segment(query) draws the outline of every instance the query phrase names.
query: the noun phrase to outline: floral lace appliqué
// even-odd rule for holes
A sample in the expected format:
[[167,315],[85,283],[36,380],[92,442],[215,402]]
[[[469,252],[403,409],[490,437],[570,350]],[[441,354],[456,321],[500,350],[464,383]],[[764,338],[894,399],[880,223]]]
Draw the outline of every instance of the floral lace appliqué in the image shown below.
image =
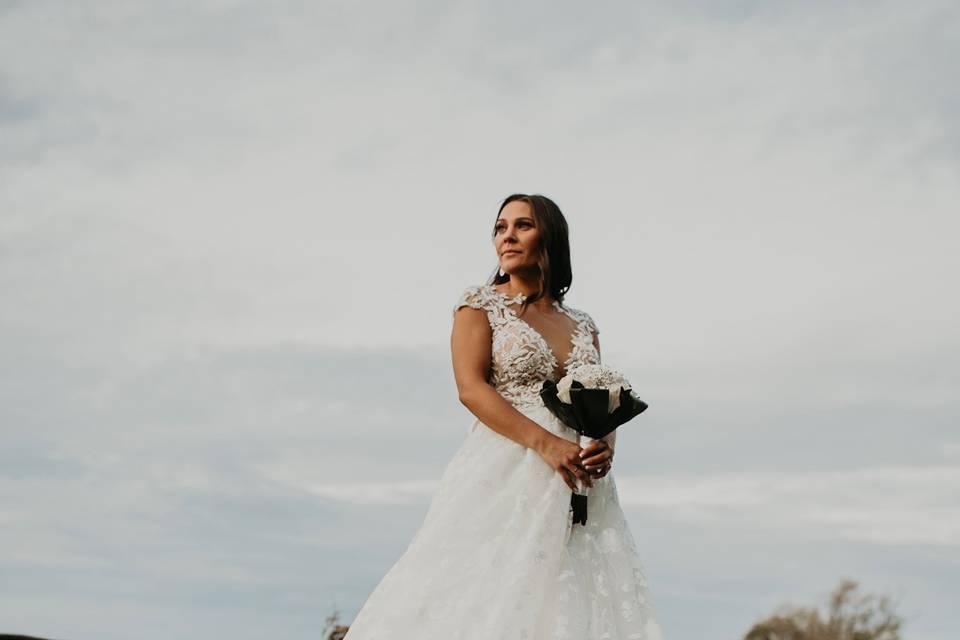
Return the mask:
[[[509,305],[522,303],[523,295],[511,297],[496,290],[494,286],[489,284],[466,287],[454,307],[453,312],[464,306],[485,310],[492,330],[491,363],[488,381],[501,395],[515,406],[543,405],[539,393],[543,380],[550,379],[556,381],[557,359],[543,337],[532,327],[519,317]],[[578,323],[571,339],[571,351],[564,364],[562,374],[576,365],[600,363],[600,357],[593,343],[593,333],[598,333],[596,325],[587,313],[568,306],[563,306],[555,301],[554,305]]]

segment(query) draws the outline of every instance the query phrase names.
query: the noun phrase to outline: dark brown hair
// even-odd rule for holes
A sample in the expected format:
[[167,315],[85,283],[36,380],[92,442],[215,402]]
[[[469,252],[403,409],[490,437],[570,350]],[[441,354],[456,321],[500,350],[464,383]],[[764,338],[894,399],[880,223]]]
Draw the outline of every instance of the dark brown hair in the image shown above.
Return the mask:
[[[528,305],[548,293],[562,305],[564,295],[569,289],[572,279],[572,271],[570,258],[568,226],[565,218],[557,205],[548,197],[537,194],[530,195],[517,193],[509,196],[502,202],[497,214],[492,235],[496,237],[496,225],[504,207],[511,202],[519,200],[527,203],[531,209],[539,235],[539,283],[538,290],[525,299],[521,308],[521,315]],[[488,284],[499,284],[509,281],[510,277],[507,273],[500,275],[499,263]]]

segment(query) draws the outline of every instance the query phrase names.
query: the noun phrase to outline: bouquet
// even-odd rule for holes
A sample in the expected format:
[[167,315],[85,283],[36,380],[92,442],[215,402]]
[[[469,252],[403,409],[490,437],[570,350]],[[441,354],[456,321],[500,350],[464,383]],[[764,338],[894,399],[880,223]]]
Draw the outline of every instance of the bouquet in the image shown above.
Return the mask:
[[[540,394],[546,407],[561,421],[578,432],[580,446],[585,447],[591,442],[607,435],[621,425],[647,409],[648,405],[637,397],[630,384],[618,371],[601,364],[587,364],[574,367],[556,383],[548,379],[543,382]],[[576,490],[571,496],[571,506],[573,513],[573,523],[585,524],[587,517],[587,487],[577,478]]]

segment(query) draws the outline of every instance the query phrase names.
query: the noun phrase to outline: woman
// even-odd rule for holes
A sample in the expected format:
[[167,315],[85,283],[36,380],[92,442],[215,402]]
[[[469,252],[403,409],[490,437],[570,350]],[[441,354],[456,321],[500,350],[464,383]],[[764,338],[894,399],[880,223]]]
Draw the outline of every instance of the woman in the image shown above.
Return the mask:
[[[344,640],[662,640],[641,564],[610,474],[616,433],[581,449],[576,432],[559,421],[544,405],[538,394],[544,379],[558,380],[574,365],[601,362],[597,325],[587,313],[561,304],[572,279],[567,224],[556,203],[541,195],[513,194],[501,204],[492,236],[501,272],[484,285],[467,287],[455,305],[451,340],[452,362],[460,401],[476,416],[463,443],[444,471],[425,519],[409,546],[365,602]],[[570,497],[578,477],[591,487],[587,525],[572,524]]]

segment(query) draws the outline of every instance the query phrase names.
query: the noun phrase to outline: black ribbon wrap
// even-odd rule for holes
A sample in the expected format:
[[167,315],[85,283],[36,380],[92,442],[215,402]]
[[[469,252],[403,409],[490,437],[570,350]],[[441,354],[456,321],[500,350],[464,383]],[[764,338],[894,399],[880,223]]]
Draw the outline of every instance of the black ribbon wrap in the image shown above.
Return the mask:
[[[649,405],[635,395],[632,389],[620,389],[619,406],[612,412],[608,412],[610,391],[606,389],[589,389],[574,378],[570,388],[570,404],[562,402],[558,397],[558,390],[555,382],[548,379],[543,382],[540,394],[545,406],[562,422],[582,436],[597,439],[602,438],[647,409]],[[573,523],[585,525],[587,520],[587,496],[573,492],[571,496],[571,509],[573,513]]]
[[588,496],[579,494],[575,492],[571,494],[571,508],[573,515],[573,524],[579,523],[585,526],[587,518],[587,512]]

